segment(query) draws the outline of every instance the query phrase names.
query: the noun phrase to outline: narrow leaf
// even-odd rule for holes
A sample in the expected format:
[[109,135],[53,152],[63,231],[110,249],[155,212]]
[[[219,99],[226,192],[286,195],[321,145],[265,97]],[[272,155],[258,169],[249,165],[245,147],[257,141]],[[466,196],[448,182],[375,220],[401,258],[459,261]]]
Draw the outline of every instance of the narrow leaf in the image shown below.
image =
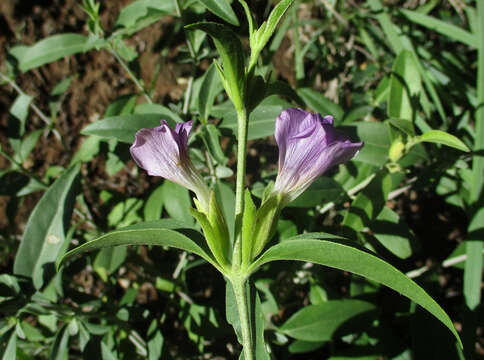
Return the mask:
[[305,234],[305,238],[295,238],[273,246],[266,251],[251,267],[252,272],[262,265],[271,261],[286,260],[294,260],[311,262],[358,274],[387,286],[414,301],[432,314],[444,324],[453,334],[461,346],[461,342],[459,336],[451,320],[442,308],[418,285],[390,264],[371,254],[354,246],[349,242],[330,241],[323,239],[307,239],[311,234]]
[[14,268],[14,273],[32,278],[35,288],[40,289],[45,281],[54,275],[54,263],[65,240],[65,234],[68,228],[77,190],[75,183],[81,166],[77,165],[72,167],[68,170],[58,179],[54,183],[43,196],[34,209],[28,221],[25,232],[15,259]]
[[200,90],[198,103],[200,116],[203,121],[207,121],[211,113],[212,108],[216,95],[223,89],[223,85],[220,80],[220,78],[217,73],[217,70],[213,62],[205,74]]
[[[340,336],[355,332],[361,330],[363,326],[368,327],[374,319],[374,314],[368,317],[367,321],[362,321],[362,316],[366,314],[375,312],[376,306],[368,302],[359,300],[348,299],[342,300],[332,300],[316,305],[307,306],[298,311],[287,320],[279,329],[283,333],[296,339],[308,341],[327,341],[332,339],[336,334]],[[350,320],[357,317],[354,322]]]
[[414,110],[415,105],[412,99],[417,96],[421,88],[421,83],[418,69],[415,64],[413,56],[409,51],[403,50],[398,55],[394,62],[392,69],[392,74],[390,80],[390,89],[387,107],[388,117],[393,118],[403,119],[412,122],[415,109]]
[[270,14],[266,24],[260,28],[256,35],[257,47],[260,50],[262,50],[274,32],[276,27],[287,10],[292,4],[295,0],[282,0],[276,5]]
[[[160,115],[151,113],[152,114],[134,114],[110,117],[100,120],[86,126],[81,132],[83,135],[96,135],[103,138],[113,138],[126,143],[133,143],[137,131],[143,128],[153,128],[160,125],[160,120],[163,119]],[[169,119],[165,119],[171,127],[175,124]]]
[[19,71],[25,72],[29,70],[74,54],[87,51],[92,49],[88,42],[88,37],[83,35],[66,33],[45,38],[31,46],[19,45],[14,47],[10,50],[10,54],[14,56],[18,62]]
[[465,152],[469,152],[470,151],[466,145],[459,139],[453,135],[440,130],[430,130],[417,138],[419,142],[426,142],[437,143],[452,147]]
[[190,252],[198,255],[210,263],[214,264],[214,259],[209,255],[209,251],[201,234],[190,226],[187,226],[177,221],[164,219],[157,221],[142,223],[115,231],[104,235],[94,240],[88,242],[68,252],[59,262],[59,266],[72,256],[82,253],[109,247],[128,245],[143,245],[166,246],[172,247]]
[[335,118],[335,122],[337,123],[343,120],[344,111],[339,105],[329,100],[321,93],[313,90],[309,88],[301,88],[297,90],[297,94],[303,99],[305,103],[315,111],[323,115],[331,115]]
[[459,27],[427,15],[418,12],[405,9],[401,9],[400,12],[408,19],[413,22],[435,31],[451,39],[456,40],[474,48],[478,48],[478,41],[477,37],[473,34]]
[[239,22],[234,12],[231,7],[229,2],[226,0],[199,0],[208,10],[219,17],[232,25],[239,26]]

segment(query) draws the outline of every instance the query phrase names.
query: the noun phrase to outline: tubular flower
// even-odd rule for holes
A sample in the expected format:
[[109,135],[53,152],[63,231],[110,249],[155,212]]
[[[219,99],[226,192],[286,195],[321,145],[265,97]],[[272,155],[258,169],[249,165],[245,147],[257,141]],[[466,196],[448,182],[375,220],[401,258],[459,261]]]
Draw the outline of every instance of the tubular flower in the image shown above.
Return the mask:
[[333,117],[329,115],[323,117],[319,114],[310,113],[301,109],[291,108],[282,112],[276,120],[275,131],[275,138],[279,148],[278,174],[275,182],[274,191],[284,196],[289,202],[295,199],[305,190],[320,176],[331,167],[348,161],[356,155],[363,146],[363,142],[352,143],[343,135],[337,132],[333,127]]
[[175,130],[171,129],[165,120],[162,120],[160,126],[153,129],[142,129],[137,131],[134,142],[130,148],[130,152],[137,165],[144,169],[152,176],[159,176],[167,179],[187,188],[195,193],[199,202],[204,210],[208,210],[210,199],[210,191],[200,175],[196,170],[189,157],[187,142],[192,126],[192,121],[176,124]]

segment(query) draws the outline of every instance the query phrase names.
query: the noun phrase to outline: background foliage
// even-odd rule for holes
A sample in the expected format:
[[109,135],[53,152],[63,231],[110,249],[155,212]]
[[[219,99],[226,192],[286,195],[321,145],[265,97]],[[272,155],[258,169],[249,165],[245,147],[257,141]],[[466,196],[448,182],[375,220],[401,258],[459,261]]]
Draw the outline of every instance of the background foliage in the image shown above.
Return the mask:
[[[194,227],[190,213],[191,197],[187,190],[172,183],[149,177],[131,161],[128,150],[137,128],[158,126],[160,117],[172,124],[192,119],[198,124],[190,140],[193,161],[216,191],[229,222],[233,222],[236,112],[224,93],[213,60],[217,55],[214,44],[202,31],[184,29],[185,25],[204,20],[229,23],[247,47],[248,26],[240,3],[221,0],[165,1],[154,0],[85,2],[48,0],[42,2],[10,1],[0,3],[0,43],[2,50],[0,101],[1,146],[0,167],[0,329],[1,359],[29,359],[38,358],[169,359],[236,358],[241,350],[229,324],[234,324],[234,309],[225,308],[225,282],[204,260],[184,252],[149,246],[108,248],[68,261],[58,273],[54,264],[68,249],[111,231],[145,221],[169,218]],[[247,92],[254,95],[249,130],[248,184],[259,197],[277,172],[277,149],[272,138],[275,118],[284,109],[294,105],[335,117],[336,125],[353,139],[366,142],[355,161],[330,171],[283,211],[274,244],[305,232],[321,232],[342,235],[378,254],[424,287],[450,315],[465,343],[466,358],[483,355],[481,287],[484,210],[482,206],[484,119],[484,24],[484,4],[469,1],[383,2],[379,1],[295,1],[258,60],[257,72],[268,81]],[[274,359],[359,359],[463,358],[450,332],[439,322],[405,298],[359,276],[305,263],[272,262],[263,266],[254,279],[259,296],[266,343]],[[271,1],[250,1],[258,25],[266,19],[274,5]],[[260,92],[269,97],[258,103]]]

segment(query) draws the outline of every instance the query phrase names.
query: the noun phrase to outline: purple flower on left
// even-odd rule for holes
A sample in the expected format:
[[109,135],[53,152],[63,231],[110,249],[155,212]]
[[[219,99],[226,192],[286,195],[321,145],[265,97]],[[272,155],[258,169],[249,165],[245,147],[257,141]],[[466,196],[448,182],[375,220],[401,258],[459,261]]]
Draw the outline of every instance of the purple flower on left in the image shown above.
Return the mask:
[[137,131],[134,142],[130,148],[130,152],[137,165],[146,170],[149,175],[162,177],[167,179],[187,188],[195,193],[198,200],[204,209],[208,209],[210,197],[210,190],[194,166],[190,159],[187,145],[188,139],[192,126],[192,121],[176,124],[175,130],[171,129],[165,120],[162,120],[160,126],[150,129],[142,129]]

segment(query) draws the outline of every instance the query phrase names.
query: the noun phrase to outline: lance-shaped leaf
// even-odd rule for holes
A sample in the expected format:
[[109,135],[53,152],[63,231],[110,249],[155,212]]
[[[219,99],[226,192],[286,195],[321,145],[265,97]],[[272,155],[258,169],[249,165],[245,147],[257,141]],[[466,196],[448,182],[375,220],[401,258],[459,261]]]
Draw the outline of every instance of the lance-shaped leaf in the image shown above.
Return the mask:
[[465,152],[470,152],[469,148],[460,139],[453,135],[443,131],[439,130],[430,130],[421,135],[416,138],[417,142],[426,142],[442,144],[447,146],[452,147]]
[[128,245],[142,245],[167,246],[187,251],[198,255],[210,263],[217,267],[215,260],[208,254],[210,253],[201,234],[192,227],[170,219],[165,219],[156,221],[142,223],[111,232],[96,239],[88,242],[68,252],[61,260],[58,267],[67,259],[75,255],[85,252],[97,250],[108,247]]
[[428,311],[444,324],[454,335],[461,346],[461,340],[451,320],[442,308],[420,286],[394,267],[381,259],[362,249],[355,247],[353,243],[342,240],[319,239],[317,234],[304,234],[278,244],[271,247],[254,262],[250,270],[253,272],[262,265],[271,261],[284,260],[295,260],[315,263],[354,273],[387,286],[412,300]]
[[136,132],[143,128],[153,128],[160,125],[160,118],[165,120],[172,128],[176,122],[171,119],[156,113],[144,113],[142,114],[133,114],[118,116],[108,117],[90,124],[82,129],[81,133],[85,135],[95,135],[104,138],[113,138],[126,143],[131,143],[134,141]]
[[56,273],[53,266],[59,252],[65,241],[65,236],[72,213],[77,188],[75,182],[81,166],[77,165],[72,167],[59,177],[43,196],[37,204],[30,217],[15,260],[14,267],[14,273],[32,278],[35,288],[39,289],[49,277]]
[[88,41],[88,37],[78,34],[65,33],[67,34],[60,34],[45,38],[31,46],[19,45],[14,47],[10,50],[10,54],[15,57],[18,62],[18,66],[21,72],[25,72],[29,70],[74,54],[91,50],[95,44]]
[[[260,53],[267,43],[274,32],[278,24],[284,15],[287,10],[292,4],[295,0],[282,0],[275,6],[268,18],[267,21],[263,22],[259,29],[253,33],[250,34],[250,43],[252,51],[251,56],[250,67],[254,65],[258,58]],[[242,3],[245,9],[248,14],[247,6]]]
[[235,26],[239,26],[239,22],[236,15],[232,9],[230,3],[226,0],[199,0],[208,10],[222,19]]
[[241,42],[236,34],[226,26],[211,22],[203,22],[185,26],[189,30],[193,30],[197,29],[205,32],[211,36],[222,60],[223,68],[222,80],[228,94],[237,110],[241,110],[243,108],[245,92],[245,80],[244,53]]

